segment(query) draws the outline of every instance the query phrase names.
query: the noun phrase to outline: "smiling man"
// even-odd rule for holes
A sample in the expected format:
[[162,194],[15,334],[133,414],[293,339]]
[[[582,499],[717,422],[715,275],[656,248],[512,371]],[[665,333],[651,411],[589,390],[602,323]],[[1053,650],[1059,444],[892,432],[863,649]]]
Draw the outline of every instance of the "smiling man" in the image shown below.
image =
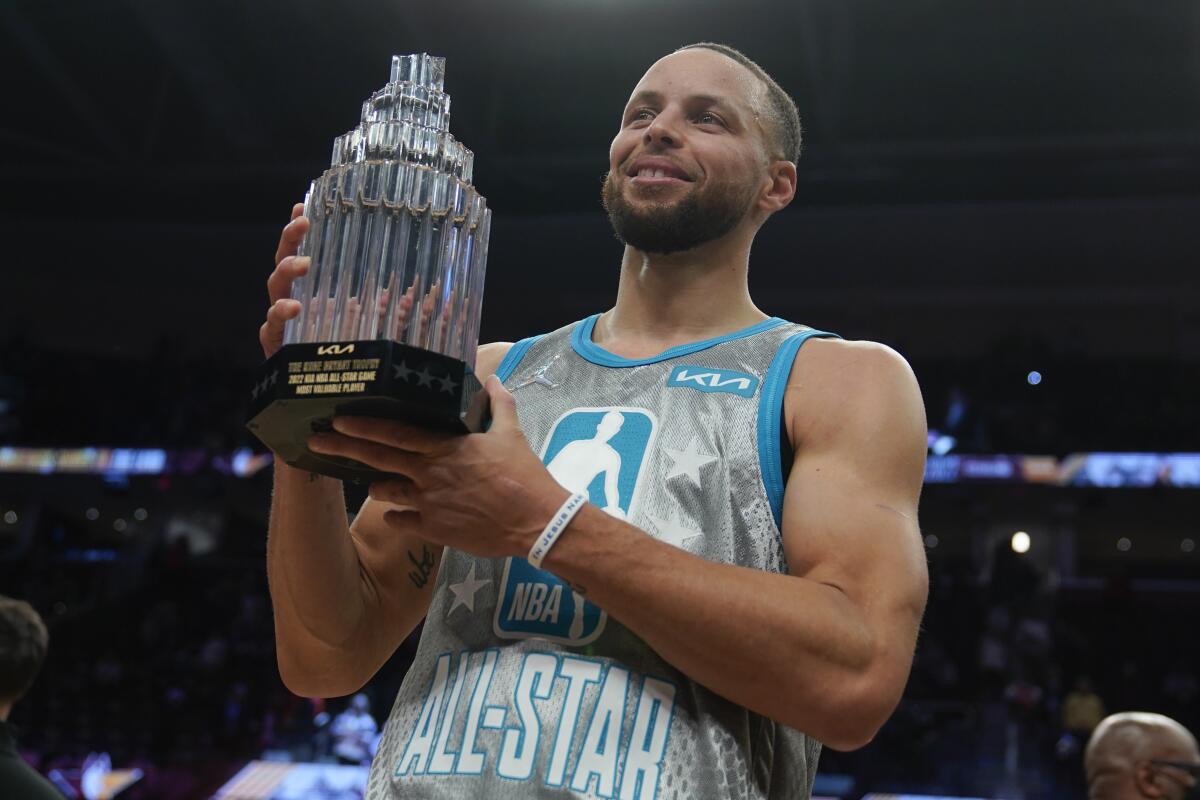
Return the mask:
[[[746,288],[749,252],[759,227],[794,198],[801,129],[793,102],[757,65],[730,47],[699,43],[655,62],[634,89],[611,147],[602,199],[624,251],[615,306],[541,337],[480,347],[477,369],[492,399],[493,423],[488,433],[450,438],[379,420],[341,418],[309,444],[317,451],[358,459],[398,476],[372,485],[369,499],[347,527],[340,483],[277,464],[268,556],[280,671],[289,688],[304,695],[342,695],[359,689],[424,617],[419,649],[393,708],[371,772],[368,797],[807,798],[822,745],[849,750],[868,742],[893,711],[906,682],[926,597],[927,573],[916,518],[926,447],[923,402],[908,363],[884,345],[849,341],[762,313]],[[279,347],[283,322],[299,311],[287,288],[308,265],[293,254],[307,224],[299,217],[285,228],[269,288],[274,302],[260,336],[267,354]]]

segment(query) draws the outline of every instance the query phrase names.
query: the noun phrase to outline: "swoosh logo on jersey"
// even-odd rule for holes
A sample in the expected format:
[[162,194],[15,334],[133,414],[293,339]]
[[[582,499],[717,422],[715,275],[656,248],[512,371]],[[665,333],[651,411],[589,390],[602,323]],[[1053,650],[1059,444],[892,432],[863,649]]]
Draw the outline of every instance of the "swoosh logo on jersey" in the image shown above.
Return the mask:
[[689,388],[704,392],[729,393],[748,398],[753,397],[759,384],[759,379],[748,373],[689,365],[679,365],[673,369],[667,381],[667,387]]

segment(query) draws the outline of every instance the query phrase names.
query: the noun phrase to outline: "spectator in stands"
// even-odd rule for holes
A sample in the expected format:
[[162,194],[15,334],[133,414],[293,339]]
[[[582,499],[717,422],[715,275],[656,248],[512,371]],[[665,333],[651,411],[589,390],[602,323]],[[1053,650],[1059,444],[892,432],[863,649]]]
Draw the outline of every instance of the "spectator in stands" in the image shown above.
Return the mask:
[[0,796],[25,800],[61,800],[61,794],[46,780],[21,759],[16,750],[14,733],[7,720],[13,706],[30,688],[45,659],[48,645],[48,633],[38,613],[26,602],[0,596]]
[[1136,798],[1161,798],[1165,800],[1194,800],[1200,797],[1200,750],[1195,737],[1179,723],[1163,715],[1141,712],[1126,712],[1108,716],[1096,727],[1085,752],[1085,769],[1090,800],[1132,800]]
[[1081,675],[1077,680],[1074,688],[1064,699],[1061,711],[1062,726],[1065,731],[1086,739],[1105,717],[1105,708],[1103,700],[1094,692],[1090,677]]
[[377,730],[377,724],[369,711],[369,699],[366,694],[360,693],[354,696],[349,707],[334,718],[332,725],[332,735],[334,739],[334,753],[342,764],[369,765],[372,757],[371,746]]

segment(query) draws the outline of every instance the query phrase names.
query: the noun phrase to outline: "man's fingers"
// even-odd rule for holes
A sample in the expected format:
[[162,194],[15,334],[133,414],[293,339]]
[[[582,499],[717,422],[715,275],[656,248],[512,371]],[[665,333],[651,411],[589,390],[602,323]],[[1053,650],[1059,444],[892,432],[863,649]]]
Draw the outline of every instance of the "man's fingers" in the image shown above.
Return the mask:
[[395,339],[402,339],[406,331],[406,326],[413,302],[412,297],[412,287],[398,299],[397,312],[395,316],[395,329],[392,334]]
[[260,327],[259,335],[260,341],[265,357],[269,358],[274,352],[278,350],[281,344],[275,344],[272,340],[272,334],[268,325],[265,321]]
[[309,259],[294,257],[309,225],[308,220],[304,216],[304,203],[297,203],[291,209],[290,222],[283,228],[275,256],[276,267],[267,279],[268,298],[271,304],[265,321],[260,327],[259,336],[264,355],[269,358],[282,346],[284,323],[300,313],[300,303],[289,300],[292,282],[298,277],[306,273],[309,267]]
[[268,309],[266,322],[260,327],[260,340],[265,356],[269,357],[282,346],[285,323],[299,314],[301,306],[299,301],[284,299],[276,302]]
[[292,284],[296,278],[306,274],[311,264],[311,257],[289,256],[282,260],[268,278],[267,283],[269,300],[273,303],[279,300],[290,297]]
[[379,501],[406,508],[416,508],[416,489],[412,481],[406,478],[377,481],[370,484],[368,495],[374,500]]
[[427,328],[433,311],[436,300],[437,285],[435,284],[423,299],[421,307],[421,320],[422,330]]
[[294,318],[300,313],[301,307],[300,301],[289,299],[282,299],[273,303],[269,308],[267,314],[267,322],[271,325],[278,325],[282,331],[283,324],[287,321]]
[[448,441],[456,437],[452,434],[435,432],[416,426],[393,420],[365,417],[342,416],[333,418],[333,428],[345,436],[378,444],[391,449],[396,448],[413,453],[426,453],[440,449]]
[[485,387],[489,395],[491,410],[492,423],[490,431],[499,432],[506,432],[519,428],[515,400],[510,392],[496,376],[492,375],[488,378]]
[[298,216],[291,220],[283,229],[276,252],[274,264],[278,264],[285,258],[296,253],[301,240],[308,229],[310,223],[306,217]]
[[334,433],[320,433],[309,437],[308,446],[314,452],[348,458],[384,472],[406,476],[411,479],[416,480],[420,471],[420,457],[413,453],[405,452],[392,447],[375,442]]

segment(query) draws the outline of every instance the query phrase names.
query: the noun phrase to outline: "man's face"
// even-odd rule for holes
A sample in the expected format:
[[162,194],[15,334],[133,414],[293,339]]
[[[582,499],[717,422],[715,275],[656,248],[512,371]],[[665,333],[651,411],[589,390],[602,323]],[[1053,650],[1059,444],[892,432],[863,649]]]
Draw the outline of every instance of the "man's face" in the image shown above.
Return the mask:
[[1168,800],[1189,800],[1200,797],[1200,784],[1195,771],[1165,764],[1161,762],[1172,762],[1176,764],[1200,765],[1200,749],[1191,733],[1180,727],[1178,731],[1173,731],[1165,737],[1154,757],[1159,760],[1150,762],[1156,765],[1157,772],[1166,778],[1166,782],[1159,782],[1158,787],[1164,790],[1164,797]]
[[609,174],[605,177],[602,199],[619,240],[645,253],[671,253],[686,250],[728,234],[746,215],[767,179],[768,159],[754,101],[763,87],[751,73],[733,60],[707,49],[691,49],[672,54],[655,63],[635,88],[623,114],[621,127],[610,148]]

